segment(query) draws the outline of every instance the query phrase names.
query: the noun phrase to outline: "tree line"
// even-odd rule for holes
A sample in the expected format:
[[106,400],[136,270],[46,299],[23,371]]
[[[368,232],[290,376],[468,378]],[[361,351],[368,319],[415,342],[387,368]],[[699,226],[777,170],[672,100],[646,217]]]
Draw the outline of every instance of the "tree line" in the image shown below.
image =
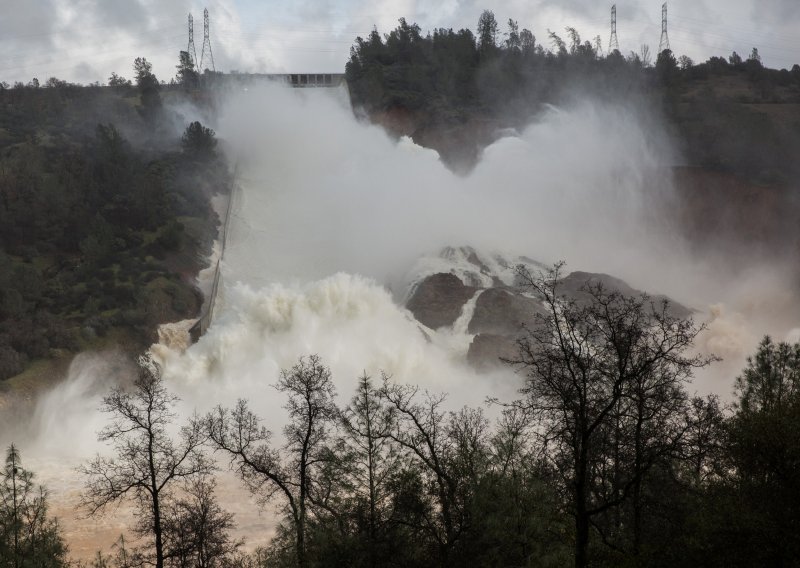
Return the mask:
[[[793,566],[800,562],[800,539],[796,530],[800,508],[800,346],[764,339],[735,384],[736,403],[726,408],[716,396],[691,397],[687,384],[694,370],[714,361],[694,353],[691,345],[703,326],[672,314],[669,303],[627,296],[591,283],[576,300],[560,294],[560,264],[547,272],[535,275],[520,267],[519,276],[547,309],[518,341],[518,355],[509,361],[523,378],[518,400],[489,400],[491,420],[484,407],[448,408],[445,395],[363,373],[347,403],[339,406],[331,372],[317,355],[306,356],[280,374],[275,387],[285,398],[286,421],[279,441],[245,400],[188,420],[175,435],[175,398],[164,383],[159,366],[145,357],[132,387],[115,387],[102,404],[111,419],[99,436],[113,451],[82,466],[87,482],[81,505],[91,515],[124,501],[134,504],[138,522],[129,529],[139,540],[118,547],[115,556],[98,555],[96,566],[247,566],[671,566]],[[260,503],[277,504],[282,520],[269,546],[248,555],[231,535],[235,519],[221,507],[213,491],[216,462],[228,463]],[[19,477],[8,464],[3,477],[2,545],[9,551],[16,526],[26,535],[28,521],[15,516],[10,492]],[[7,566],[37,566],[25,547],[14,545]],[[53,566],[64,566],[63,545],[53,529],[51,560]],[[7,463],[18,464],[17,448],[11,449]]]
[[[764,67],[759,51],[755,47],[746,59],[734,52],[727,58],[714,56],[699,65],[686,55],[678,57],[668,49],[654,55],[647,44],[625,56],[617,49],[604,51],[599,36],[590,41],[583,39],[576,28],[566,27],[566,39],[549,29],[546,39],[539,39],[528,29],[520,29],[518,21],[509,18],[506,32],[502,33],[493,12],[486,10],[480,15],[475,34],[469,29],[436,28],[424,36],[420,27],[401,18],[397,27],[383,36],[375,28],[366,38],[356,37],[346,68],[347,79],[355,103],[371,110],[400,106],[411,109],[424,109],[456,113],[478,109],[503,114],[509,105],[524,97],[529,105],[557,102],[566,89],[579,87],[593,94],[622,94],[633,86],[658,91],[665,91],[683,82],[691,82],[728,72],[744,72],[767,94],[777,85],[787,86],[800,83],[800,65],[796,64],[790,69],[775,70]],[[458,118],[457,114],[443,117]]]
[[[380,119],[381,113],[398,112],[414,119],[413,134],[424,145],[438,141],[437,129],[447,137],[457,136],[459,126],[467,129],[463,138],[470,141],[480,136],[482,123],[493,120],[497,128],[527,126],[531,117],[548,104],[562,105],[578,97],[610,101],[639,108],[643,104],[649,114],[662,116],[675,129],[676,144],[685,150],[686,163],[741,174],[765,183],[784,182],[800,174],[793,157],[800,149],[800,138],[795,129],[786,128],[787,119],[753,107],[752,103],[800,103],[800,65],[780,70],[764,67],[757,47],[745,58],[734,52],[728,57],[715,56],[698,63],[667,50],[656,54],[646,45],[625,55],[618,50],[604,50],[599,37],[588,42],[574,27],[568,27],[563,35],[549,30],[546,37],[539,38],[510,18],[503,33],[492,11],[482,12],[475,30],[438,28],[424,34],[419,26],[402,19],[396,28],[383,35],[375,28],[368,36],[355,38],[345,70],[353,105]],[[458,162],[459,152],[442,143],[437,148],[446,160]],[[491,136],[477,144],[490,144]]]

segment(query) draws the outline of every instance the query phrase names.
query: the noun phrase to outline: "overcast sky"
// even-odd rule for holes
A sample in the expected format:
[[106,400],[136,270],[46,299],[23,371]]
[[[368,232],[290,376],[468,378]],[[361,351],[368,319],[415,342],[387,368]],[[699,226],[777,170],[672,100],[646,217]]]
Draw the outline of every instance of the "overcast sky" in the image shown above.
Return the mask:
[[[210,40],[217,71],[269,72],[342,72],[355,36],[367,34],[375,26],[383,34],[395,27],[400,16],[419,24],[424,33],[437,27],[474,28],[482,9],[493,10],[504,31],[509,18],[513,18],[547,45],[547,29],[562,33],[566,25],[576,27],[585,40],[600,35],[604,48],[608,43],[611,0],[602,3],[595,0],[297,0],[208,0],[204,3],[187,0],[3,0],[0,22],[0,80],[10,83],[38,78],[42,83],[51,76],[83,83],[106,80],[112,71],[131,78],[133,58],[142,56],[153,62],[156,75],[165,81],[174,76],[179,51],[188,47],[187,14],[194,15],[195,39],[198,60],[203,46],[203,8],[207,6],[211,19]],[[789,68],[800,59],[800,0],[669,0],[669,40],[676,55],[687,54],[699,63],[714,55],[728,55],[734,50],[745,56],[756,46],[767,66]],[[661,0],[617,0],[619,48],[626,54],[646,44],[656,53],[661,31]]]

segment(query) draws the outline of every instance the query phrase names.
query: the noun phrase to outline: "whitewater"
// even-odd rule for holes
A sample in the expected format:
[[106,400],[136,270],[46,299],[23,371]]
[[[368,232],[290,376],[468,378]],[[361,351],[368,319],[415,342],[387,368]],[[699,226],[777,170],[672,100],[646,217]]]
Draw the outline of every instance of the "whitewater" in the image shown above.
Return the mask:
[[[465,305],[453,328],[434,330],[423,327],[403,305],[411,286],[438,270],[459,273],[459,263],[438,254],[444,247],[470,245],[489,258],[525,255],[546,264],[564,259],[570,268],[612,274],[647,292],[665,294],[698,311],[696,318],[710,325],[698,346],[726,357],[726,363],[696,381],[695,390],[728,395],[736,370],[764,332],[783,338],[798,323],[787,316],[797,299],[785,289],[782,268],[753,265],[743,269],[724,259],[695,258],[659,211],[674,206],[668,169],[677,159],[653,121],[628,108],[585,101],[564,109],[550,108],[537,115],[523,131],[504,132],[484,152],[474,171],[462,177],[449,171],[433,150],[421,148],[405,137],[397,140],[353,114],[345,89],[294,90],[267,86],[229,95],[214,126],[240,176],[221,264],[221,289],[210,330],[193,346],[170,340],[154,348],[169,388],[180,397],[180,420],[244,398],[272,431],[279,432],[284,421],[284,400],[273,387],[281,369],[290,367],[301,356],[316,353],[331,368],[341,403],[349,399],[362,372],[448,393],[450,406],[481,405],[488,396],[511,400],[522,380],[507,368],[479,372],[467,365],[468,325],[479,292]],[[35,412],[17,433],[26,463],[50,489],[54,511],[60,516],[74,556],[84,559],[111,545],[132,517],[125,507],[105,519],[84,519],[74,508],[83,482],[73,469],[103,448],[95,439],[107,418],[97,411],[102,396],[133,373],[132,363],[118,353],[83,353],[75,359],[65,380],[38,400]],[[275,524],[275,511],[262,511],[231,476],[223,476],[220,489],[250,547],[266,543]],[[762,291],[763,302],[752,302],[753,289]]]

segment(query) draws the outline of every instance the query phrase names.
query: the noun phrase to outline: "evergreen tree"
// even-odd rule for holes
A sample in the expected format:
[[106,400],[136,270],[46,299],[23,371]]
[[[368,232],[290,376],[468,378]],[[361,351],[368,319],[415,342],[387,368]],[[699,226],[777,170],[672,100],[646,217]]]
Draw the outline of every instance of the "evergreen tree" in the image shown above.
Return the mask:
[[177,66],[177,79],[178,83],[188,90],[196,89],[199,85],[199,76],[191,56],[187,51],[180,51],[179,56],[179,62]]
[[489,10],[484,10],[480,15],[477,27],[477,40],[481,56],[486,57],[495,54],[497,50],[497,44],[498,24],[493,12]]
[[395,418],[392,409],[383,405],[378,390],[373,386],[371,378],[365,372],[359,379],[357,390],[350,403],[341,413],[340,421],[346,457],[345,462],[346,485],[352,496],[352,509],[357,516],[357,526],[365,528],[361,540],[366,540],[366,554],[369,566],[384,565],[389,559],[379,551],[388,550],[387,531],[391,513],[389,485],[392,476],[396,474],[400,464],[396,448],[391,444],[390,435],[394,427]]
[[212,129],[205,127],[199,122],[195,121],[190,124],[186,129],[181,140],[182,146],[184,151],[193,158],[199,160],[211,160],[214,156],[217,143],[215,133]]
[[512,19],[508,19],[508,31],[506,35],[505,45],[508,50],[513,51],[519,51],[522,47],[522,39],[519,30],[518,22]]
[[41,486],[36,486],[34,482],[34,474],[23,467],[18,448],[12,443],[7,452],[4,466],[0,473],[0,568],[66,568],[68,564],[66,556],[67,550],[57,521],[48,516],[47,491]]
[[288,508],[290,527],[288,535],[293,544],[295,562],[301,568],[309,565],[308,529],[309,517],[315,506],[325,506],[326,485],[320,482],[324,477],[325,465],[336,459],[329,448],[330,428],[338,414],[333,399],[335,394],[330,372],[316,355],[302,358],[289,370],[283,370],[277,385],[278,390],[289,395],[286,407],[290,419],[283,431],[286,437],[285,457],[269,445],[271,433],[260,425],[260,419],[250,411],[242,399],[232,411],[219,407],[205,419],[206,429],[216,448],[229,455],[243,481],[251,491],[267,501],[278,493],[284,498]]
[[736,539],[744,558],[749,558],[753,565],[794,565],[800,558],[800,536],[795,529],[800,523],[800,394],[800,344],[776,343],[766,336],[754,356],[748,359],[748,365],[736,382],[737,405],[736,412],[729,422],[729,450],[734,472],[731,482],[732,498],[741,512],[736,524],[740,529]]
[[134,64],[135,79],[140,94],[141,112],[144,119],[151,122],[155,120],[160,112],[162,107],[162,103],[160,93],[160,86],[156,77],[152,72],[152,64],[144,58],[140,57],[135,59]]

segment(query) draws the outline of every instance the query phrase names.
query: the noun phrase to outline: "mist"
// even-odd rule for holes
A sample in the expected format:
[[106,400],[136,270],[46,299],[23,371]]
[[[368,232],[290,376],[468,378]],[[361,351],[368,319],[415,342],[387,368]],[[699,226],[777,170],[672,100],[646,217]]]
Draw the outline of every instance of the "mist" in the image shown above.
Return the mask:
[[[795,273],[788,260],[754,256],[750,250],[700,248],[683,238],[670,168],[682,162],[679,154],[673,150],[657,112],[648,113],[635,97],[616,105],[573,96],[570,107],[549,107],[520,132],[507,132],[483,152],[483,157],[468,177],[450,173],[434,151],[415,146],[407,137],[395,142],[380,128],[354,120],[346,96],[325,91],[299,92],[277,88],[265,88],[234,94],[222,111],[218,133],[233,144],[233,155],[243,169],[241,209],[254,213],[234,224],[225,277],[259,286],[271,282],[308,282],[340,271],[365,275],[390,288],[401,300],[418,257],[435,254],[444,246],[468,245],[485,252],[528,256],[546,264],[564,259],[568,269],[611,273],[650,293],[663,293],[697,311],[697,321],[714,323],[704,342],[738,364],[763,333],[783,337],[794,324],[790,316],[798,298],[791,286]],[[264,264],[242,262],[249,250],[236,244],[258,239]]]
[[[727,361],[702,374],[690,389],[728,396],[745,356],[766,332],[783,339],[797,323],[790,320],[798,299],[790,290],[789,268],[742,261],[736,250],[717,257],[700,257],[677,231],[671,211],[676,205],[669,168],[679,161],[656,117],[641,115],[642,107],[581,99],[565,108],[549,107],[521,131],[505,132],[486,150],[470,175],[456,175],[440,161],[437,152],[416,146],[408,137],[396,141],[382,129],[355,118],[345,90],[293,90],[278,86],[266,86],[227,94],[214,126],[239,177],[222,269],[222,290],[210,331],[184,352],[163,345],[153,349],[163,364],[168,387],[181,397],[181,419],[245,397],[271,430],[279,432],[284,420],[283,400],[272,387],[281,371],[302,356],[317,352],[331,368],[341,403],[350,398],[359,374],[388,374],[394,380],[449,394],[451,407],[482,404],[488,395],[511,400],[522,379],[508,369],[480,373],[466,365],[465,355],[471,339],[464,326],[439,331],[423,328],[401,304],[409,286],[419,275],[420,258],[435,258],[444,246],[470,246],[487,254],[524,255],[546,264],[565,259],[568,269],[609,273],[648,293],[666,295],[696,310],[695,320],[709,325],[697,348],[723,356]],[[26,430],[33,434],[25,448],[29,459],[64,458],[42,480],[57,477],[101,449],[94,437],[106,418],[97,412],[102,394],[132,370],[114,354],[82,354],[72,363],[67,380],[39,400]],[[82,531],[81,521],[66,519],[67,532]]]
[[[613,272],[635,261],[646,262],[660,242],[644,224],[646,197],[642,186],[667,164],[658,157],[668,151],[664,141],[640,128],[635,117],[621,107],[600,106],[584,101],[567,110],[551,107],[522,132],[503,137],[487,148],[472,174],[462,177],[447,170],[434,151],[418,147],[406,137],[395,143],[382,129],[355,121],[345,102],[324,92],[296,93],[278,88],[239,93],[222,113],[218,131],[223,138],[231,140],[244,171],[246,209],[259,208],[259,219],[249,219],[245,229],[265,237],[265,253],[271,259],[268,280],[315,279],[341,270],[373,277],[382,282],[401,275],[422,254],[437,252],[444,245],[470,245],[482,250],[528,255],[547,263],[566,258],[571,266]],[[630,243],[644,239],[649,243],[632,249]]]

